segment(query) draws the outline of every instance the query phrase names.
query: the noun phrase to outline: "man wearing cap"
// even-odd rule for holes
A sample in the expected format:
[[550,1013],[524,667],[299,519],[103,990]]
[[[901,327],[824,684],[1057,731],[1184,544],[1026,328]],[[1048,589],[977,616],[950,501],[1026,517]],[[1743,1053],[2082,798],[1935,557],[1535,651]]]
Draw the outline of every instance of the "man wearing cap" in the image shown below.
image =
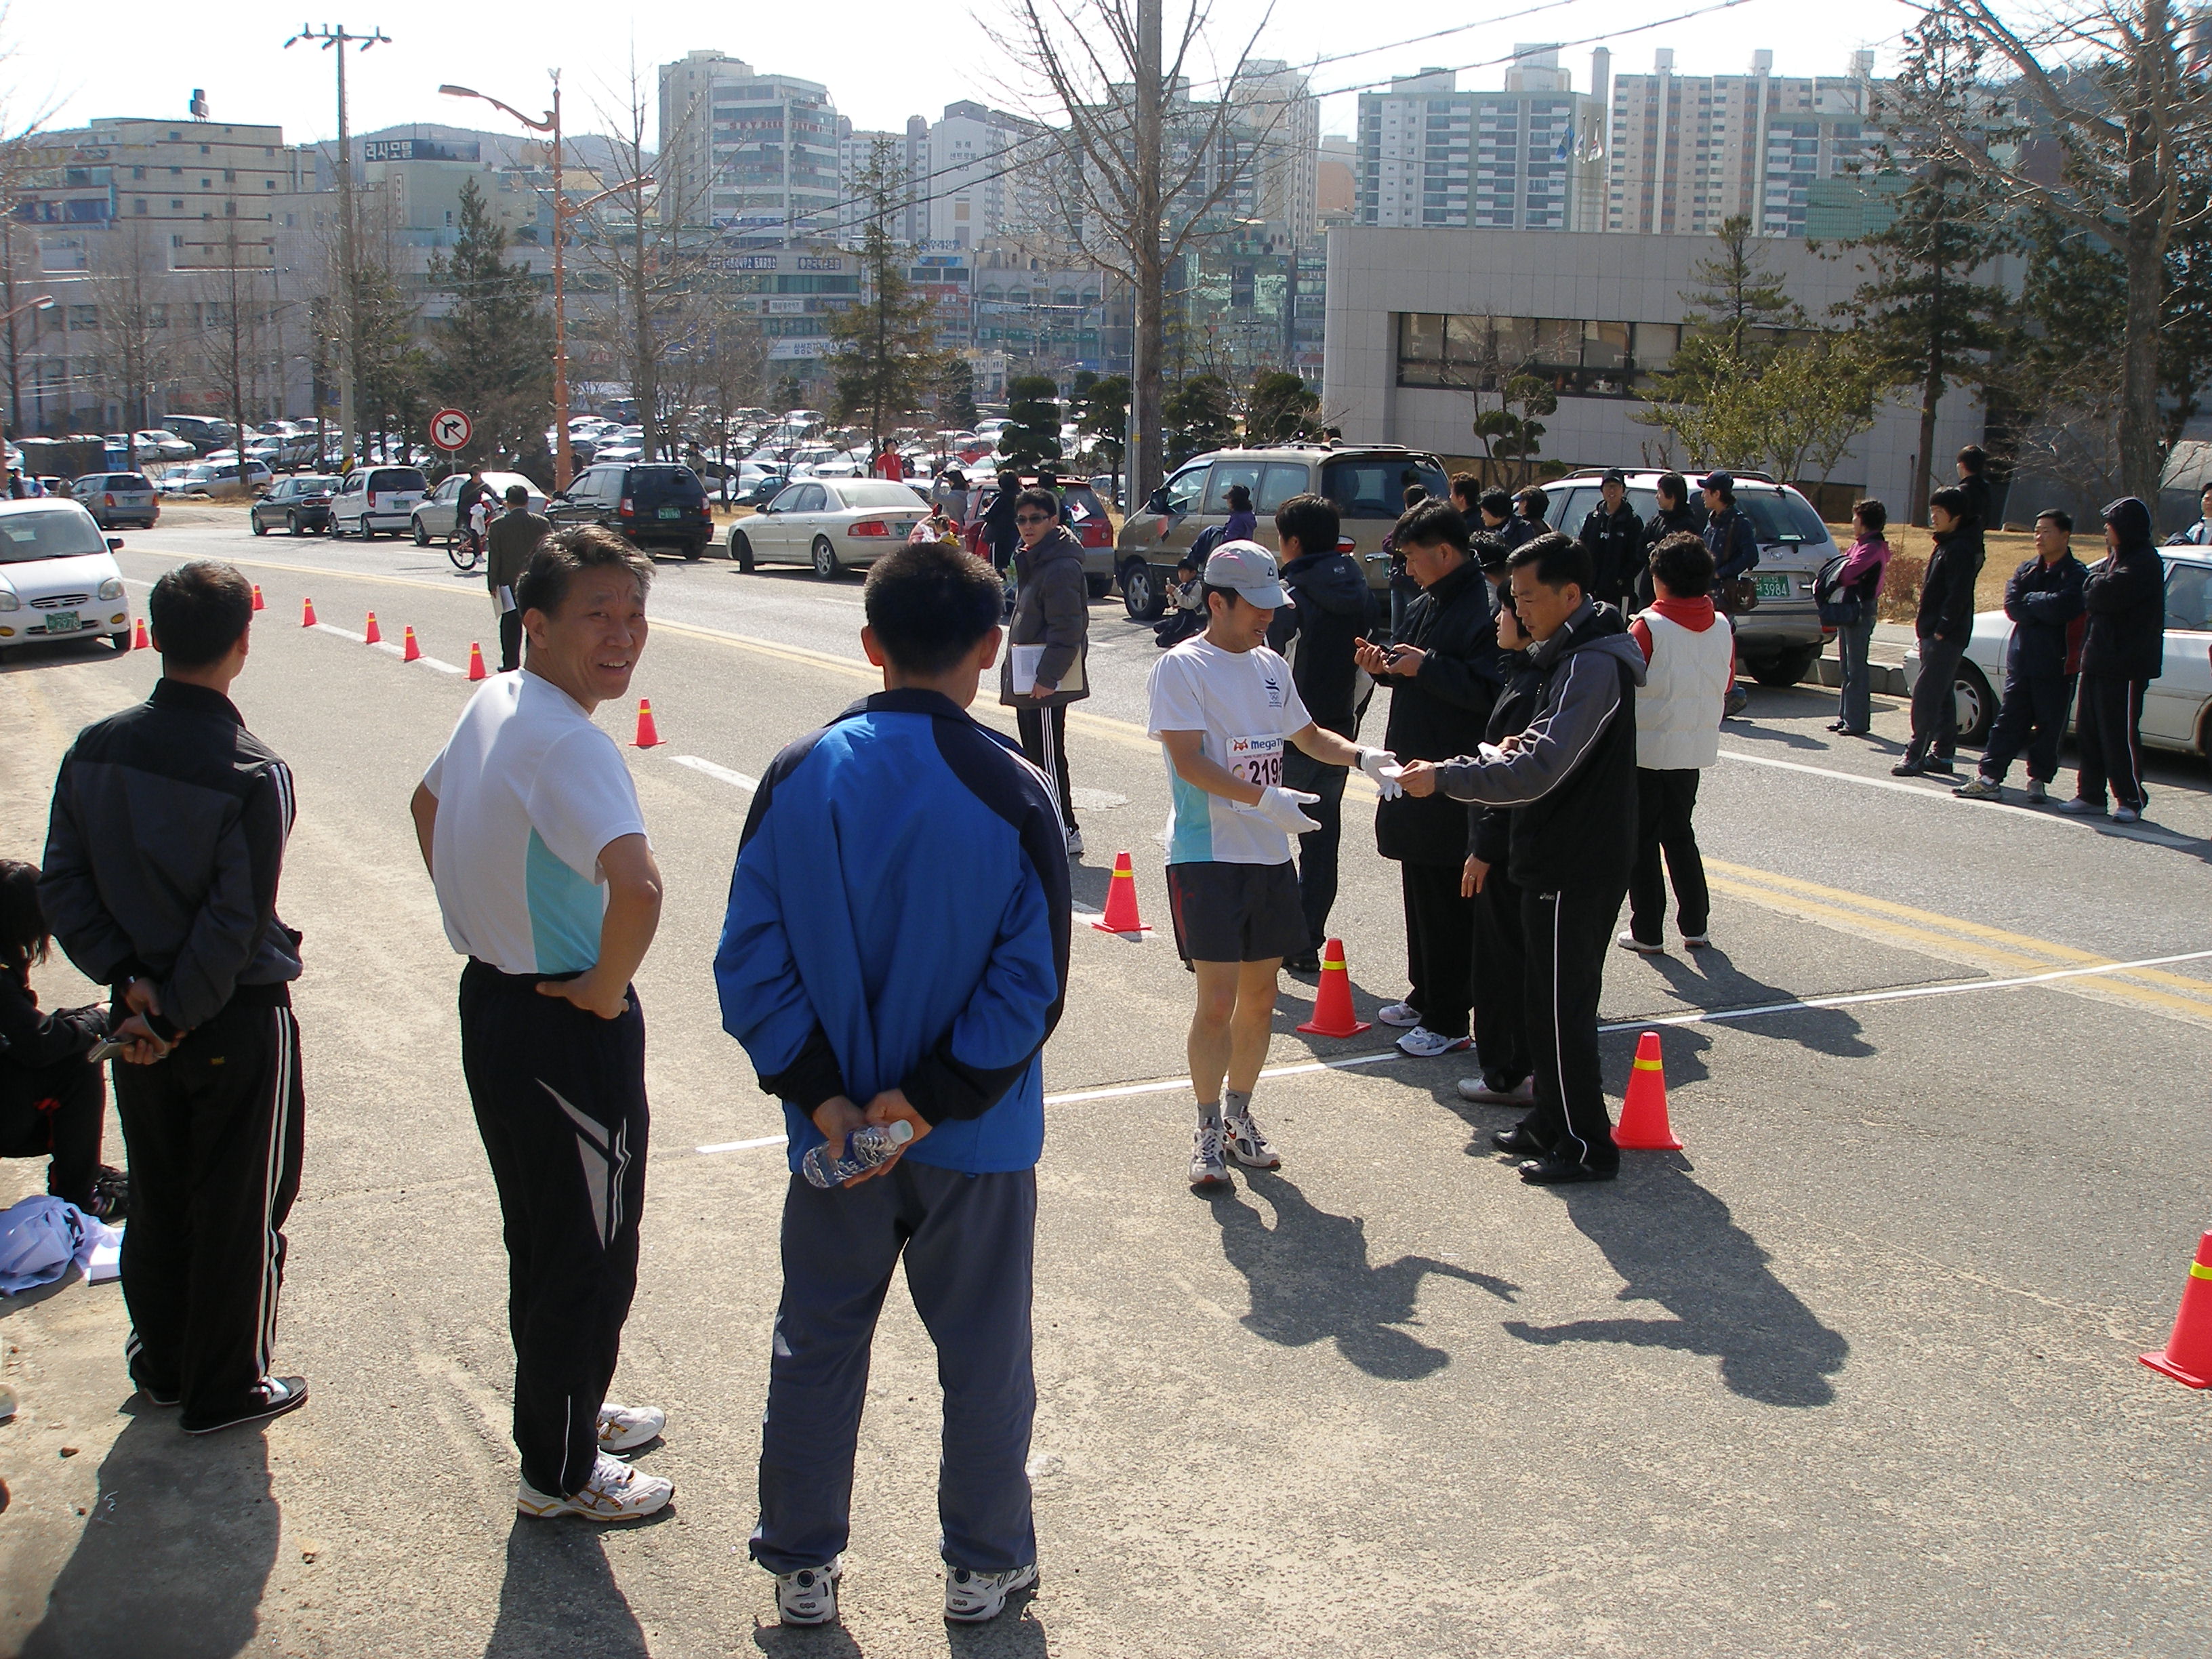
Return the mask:
[[1601,502],[1585,516],[1578,538],[1591,557],[1593,570],[1592,598],[1626,611],[1642,553],[1644,525],[1628,502],[1625,472],[1617,468],[1606,471],[1601,479]]
[[1166,830],[1169,895],[1177,951],[1197,975],[1197,1005],[1187,1045],[1198,1117],[1188,1176],[1193,1191],[1211,1194],[1230,1186],[1225,1155],[1251,1168],[1275,1168],[1281,1160],[1253,1122],[1249,1101],[1270,1037],[1279,962],[1309,944],[1288,837],[1318,828],[1302,809],[1318,797],[1282,787],[1285,744],[1326,765],[1360,767],[1388,796],[1396,793],[1395,758],[1386,751],[1361,746],[1315,722],[1301,700],[1288,662],[1264,643],[1276,610],[1289,604],[1273,554],[1253,542],[1227,542],[1212,552],[1202,576],[1207,628],[1162,655],[1148,676],[1149,732],[1163,744],[1172,799]]
[[[1756,533],[1747,515],[1735,505],[1733,474],[1717,470],[1698,480],[1707,516],[1702,534],[1715,562],[1713,596],[1717,607],[1729,617],[1733,629],[1733,592],[1735,582],[1747,576],[1759,562],[1759,551]],[[1724,719],[1735,716],[1747,705],[1748,696],[1735,682],[1735,667],[1732,663],[1729,685],[1723,706]]]

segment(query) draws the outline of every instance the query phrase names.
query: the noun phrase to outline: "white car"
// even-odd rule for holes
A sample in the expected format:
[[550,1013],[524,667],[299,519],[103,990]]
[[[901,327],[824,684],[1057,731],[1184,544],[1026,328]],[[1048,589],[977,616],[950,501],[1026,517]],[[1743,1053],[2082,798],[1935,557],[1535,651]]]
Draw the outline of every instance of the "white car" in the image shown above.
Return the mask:
[[197,453],[191,443],[167,430],[145,430],[131,434],[136,457],[141,462],[164,462],[191,459]]
[[818,577],[834,580],[847,569],[865,567],[905,541],[914,525],[927,514],[927,507],[915,490],[902,483],[871,478],[799,478],[791,483],[755,514],[733,525],[726,544],[730,557],[745,572],[762,563],[811,564]]
[[335,538],[351,532],[366,540],[384,531],[395,534],[409,530],[415,510],[430,492],[422,471],[412,466],[377,465],[359,467],[346,477],[331,503],[330,534]]
[[[2160,549],[2166,568],[2163,672],[2148,684],[2141,724],[2141,738],[2152,748],[2212,757],[2212,549],[2193,557],[2194,550]],[[1978,745],[1985,740],[1996,717],[2004,678],[2004,662],[2014,625],[2001,610],[1975,614],[1972,635],[1954,680],[1959,741]],[[1921,659],[1917,646],[1909,647],[1902,667],[1909,690],[1918,677]]]
[[[457,501],[467,476],[457,473],[441,481],[434,492],[413,510],[410,527],[416,544],[422,546],[455,537],[463,527],[458,524]],[[528,511],[544,516],[548,497],[532,480],[519,473],[487,471],[482,481],[490,491],[493,517],[506,511],[505,495],[509,486],[520,484],[529,492]]]
[[105,634],[117,651],[130,650],[131,613],[114,553],[123,542],[105,538],[88,510],[73,500],[0,500],[0,648]]

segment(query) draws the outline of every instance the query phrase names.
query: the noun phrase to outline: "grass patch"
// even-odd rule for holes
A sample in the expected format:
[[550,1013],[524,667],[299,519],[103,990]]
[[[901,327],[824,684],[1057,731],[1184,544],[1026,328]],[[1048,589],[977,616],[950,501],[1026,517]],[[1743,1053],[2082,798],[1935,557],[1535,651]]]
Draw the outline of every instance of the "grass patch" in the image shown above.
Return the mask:
[[[1934,540],[1926,528],[1893,523],[1886,534],[1893,552],[1878,605],[1881,621],[1911,624],[1916,618],[1922,583]],[[1984,533],[1986,556],[1976,586],[1974,609],[1978,611],[2002,609],[2005,585],[2019,562],[2035,555],[2032,532],[1998,532]],[[1848,549],[1853,539],[1849,524],[1829,526],[1838,549]],[[2076,554],[2086,563],[2094,561],[2077,542]],[[2093,556],[2102,557],[2100,548]]]

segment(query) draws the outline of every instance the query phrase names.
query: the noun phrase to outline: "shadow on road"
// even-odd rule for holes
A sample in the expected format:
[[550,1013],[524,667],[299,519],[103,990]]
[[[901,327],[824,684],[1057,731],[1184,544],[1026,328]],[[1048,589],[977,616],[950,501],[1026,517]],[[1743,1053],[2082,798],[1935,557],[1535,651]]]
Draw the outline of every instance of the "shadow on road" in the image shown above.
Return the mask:
[[1624,1284],[1620,1300],[1656,1302],[1674,1317],[1584,1320],[1547,1328],[1506,1321],[1507,1332],[1529,1343],[1599,1342],[1668,1348],[1718,1358],[1722,1380],[1731,1391],[1747,1399],[1789,1408],[1826,1406],[1835,1398],[1830,1378],[1842,1368],[1850,1348],[1845,1337],[1826,1327],[1770,1269],[1768,1255],[1733,1220],[1727,1205],[1696,1182],[1679,1154],[1632,1154],[1615,1184],[1557,1188],[1576,1226],[1601,1248]]
[[[988,1623],[971,1626],[946,1624],[945,1631],[948,1653],[957,1659],[1044,1659],[1049,1650],[1046,1629],[1034,1615],[1031,1594],[1024,1592],[1009,1599],[1005,1613]],[[777,1659],[865,1659],[866,1650],[841,1626],[803,1627],[763,1622],[753,1630],[753,1644],[760,1652]]]
[[[1711,1011],[1788,1003],[1797,1000],[1800,993],[1762,981],[1738,969],[1723,949],[1707,946],[1686,961],[1667,953],[1642,959],[1664,977],[1674,993],[1692,1006]],[[1729,1022],[1736,1028],[1753,1035],[1792,1041],[1815,1052],[1836,1057],[1864,1058],[1879,1051],[1863,1038],[1859,1019],[1844,1009],[1799,1009],[1769,1016]],[[1671,1064],[1674,1033],[1669,1033],[1668,1051]]]
[[[533,1659],[573,1650],[580,1632],[589,1632],[589,1652],[597,1659],[648,1659],[647,1640],[606,1560],[602,1534],[591,1522],[539,1521],[518,1515],[510,1530],[498,1615],[484,1651],[486,1659]],[[664,1510],[660,1516],[627,1526],[651,1526],[671,1512]]]
[[1426,1257],[1406,1256],[1382,1267],[1370,1267],[1363,1218],[1334,1215],[1313,1206],[1296,1185],[1272,1171],[1244,1171],[1251,1191],[1274,1207],[1276,1224],[1268,1228],[1255,1208],[1231,1195],[1212,1203],[1226,1258],[1249,1281],[1251,1310],[1240,1322],[1268,1340],[1292,1347],[1332,1339],[1344,1358],[1372,1376],[1389,1381],[1415,1381],[1449,1365],[1450,1356],[1398,1328],[1415,1322],[1421,1280],[1430,1274],[1461,1279],[1510,1303],[1518,1286],[1504,1279]]
[[100,1468],[99,1492],[74,1553],[52,1586],[44,1616],[21,1650],[25,1659],[97,1659],[102,1656],[164,1656],[164,1659],[227,1659],[256,1644],[258,1608],[278,1545],[282,1516],[271,1493],[265,1443],[259,1431],[240,1430],[201,1438],[181,1435],[174,1412],[134,1403],[139,1412],[117,1438]]

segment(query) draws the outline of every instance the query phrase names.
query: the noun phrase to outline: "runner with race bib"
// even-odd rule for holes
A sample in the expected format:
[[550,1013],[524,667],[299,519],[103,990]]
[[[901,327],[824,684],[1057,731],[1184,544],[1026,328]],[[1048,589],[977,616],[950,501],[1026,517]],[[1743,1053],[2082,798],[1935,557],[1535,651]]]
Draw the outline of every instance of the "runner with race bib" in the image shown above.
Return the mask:
[[1198,1115],[1189,1177],[1194,1191],[1209,1193],[1229,1185],[1225,1156],[1252,1168],[1275,1168],[1281,1160],[1252,1121],[1249,1099],[1268,1043],[1280,960],[1309,945],[1288,838],[1319,828],[1301,809],[1318,798],[1281,786],[1286,743],[1327,765],[1361,767],[1388,797],[1397,793],[1395,758],[1385,750],[1362,747],[1317,725],[1304,709],[1286,659],[1263,643],[1276,609],[1288,603],[1273,555],[1255,542],[1225,542],[1208,556],[1203,575],[1207,629],[1162,656],[1149,675],[1150,733],[1164,745],[1172,803],[1164,836],[1170,908],[1178,951],[1197,975],[1197,1006],[1187,1046]]

